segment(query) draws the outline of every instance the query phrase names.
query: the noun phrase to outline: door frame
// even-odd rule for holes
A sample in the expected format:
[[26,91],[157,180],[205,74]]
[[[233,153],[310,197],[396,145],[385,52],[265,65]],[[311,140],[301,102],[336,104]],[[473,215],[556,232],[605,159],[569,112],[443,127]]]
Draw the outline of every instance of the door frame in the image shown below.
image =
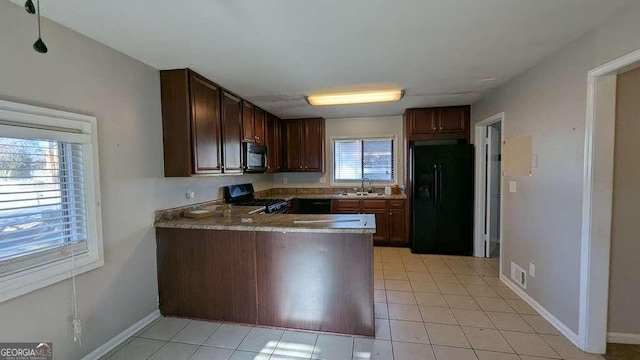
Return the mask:
[[[475,124],[475,139],[474,143],[476,148],[475,155],[475,189],[474,234],[474,257],[485,257],[485,244],[484,233],[486,206],[486,195],[485,191],[486,179],[486,175],[485,171],[486,167],[486,128],[494,123],[501,122],[501,153],[503,157],[505,126],[505,113],[501,112],[483,120]],[[503,210],[504,196],[501,196],[499,205],[500,211],[500,274],[502,270],[503,245],[504,241],[503,232]],[[500,181],[500,193],[503,194],[504,186],[503,176],[501,170]]]
[[585,351],[595,353],[606,353],[607,333],[610,261],[612,207],[613,203],[613,175],[615,131],[616,89],[617,75],[640,66],[640,50],[636,50],[589,71],[587,77],[587,99],[585,131],[581,249],[578,339],[578,347]]

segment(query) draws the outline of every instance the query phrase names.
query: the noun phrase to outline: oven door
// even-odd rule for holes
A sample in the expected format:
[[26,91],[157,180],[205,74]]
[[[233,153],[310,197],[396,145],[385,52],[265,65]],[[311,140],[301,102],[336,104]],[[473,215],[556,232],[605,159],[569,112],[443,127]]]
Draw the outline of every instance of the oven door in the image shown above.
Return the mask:
[[265,173],[267,170],[267,148],[261,145],[250,143],[244,143],[244,148],[245,170],[246,173]]

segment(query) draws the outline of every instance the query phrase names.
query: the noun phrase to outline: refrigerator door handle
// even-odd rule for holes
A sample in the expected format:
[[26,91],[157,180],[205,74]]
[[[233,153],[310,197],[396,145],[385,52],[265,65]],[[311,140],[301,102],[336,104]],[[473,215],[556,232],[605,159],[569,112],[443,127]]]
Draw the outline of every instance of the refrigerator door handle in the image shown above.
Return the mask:
[[438,202],[438,169],[437,164],[434,164],[433,167],[433,177],[434,181],[433,190],[434,203],[437,204]]
[[442,203],[441,202],[442,196],[442,172],[443,172],[441,163],[438,166],[438,204]]

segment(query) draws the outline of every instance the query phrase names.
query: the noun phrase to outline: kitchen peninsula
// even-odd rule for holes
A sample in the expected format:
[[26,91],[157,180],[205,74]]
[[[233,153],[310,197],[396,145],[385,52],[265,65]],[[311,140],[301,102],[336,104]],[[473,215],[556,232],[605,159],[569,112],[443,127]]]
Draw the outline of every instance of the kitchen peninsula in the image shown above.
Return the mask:
[[260,208],[247,206],[231,206],[231,216],[194,219],[182,217],[180,208],[158,213],[156,223],[160,312],[166,316],[174,316],[369,336],[374,336],[373,289],[373,235],[376,230],[375,215],[351,214],[302,215],[298,214],[259,214],[251,213]]

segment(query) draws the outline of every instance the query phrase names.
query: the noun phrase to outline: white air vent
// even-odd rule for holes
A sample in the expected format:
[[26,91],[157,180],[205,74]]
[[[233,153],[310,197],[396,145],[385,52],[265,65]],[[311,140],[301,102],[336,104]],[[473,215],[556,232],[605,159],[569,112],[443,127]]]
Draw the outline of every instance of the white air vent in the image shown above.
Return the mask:
[[519,285],[524,289],[526,289],[527,275],[524,269],[513,262],[511,262],[511,278]]

